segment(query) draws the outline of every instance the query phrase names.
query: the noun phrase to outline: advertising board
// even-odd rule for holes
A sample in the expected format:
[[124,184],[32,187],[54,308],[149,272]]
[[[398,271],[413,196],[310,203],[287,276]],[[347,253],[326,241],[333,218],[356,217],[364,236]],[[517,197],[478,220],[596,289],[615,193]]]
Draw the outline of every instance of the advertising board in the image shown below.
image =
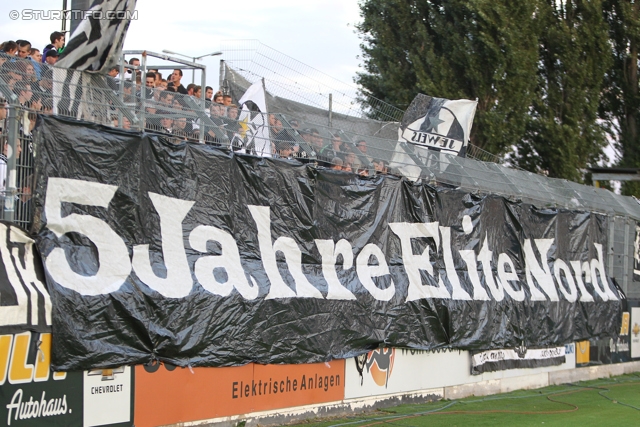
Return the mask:
[[466,351],[452,351],[434,352],[393,348],[375,350],[363,356],[346,360],[346,372],[345,399],[424,390],[431,390],[440,388],[508,377],[512,377],[575,368],[575,345],[571,343],[564,346],[564,363],[558,365],[523,369],[511,369],[493,372],[487,372],[477,375],[471,375],[471,355]]
[[294,365],[269,365],[249,364],[237,367],[205,368],[177,368],[170,365],[156,365],[151,368],[143,366],[136,366],[135,419],[135,427],[146,427],[209,419],[245,413],[343,400],[344,394],[345,360],[336,360],[325,363]]

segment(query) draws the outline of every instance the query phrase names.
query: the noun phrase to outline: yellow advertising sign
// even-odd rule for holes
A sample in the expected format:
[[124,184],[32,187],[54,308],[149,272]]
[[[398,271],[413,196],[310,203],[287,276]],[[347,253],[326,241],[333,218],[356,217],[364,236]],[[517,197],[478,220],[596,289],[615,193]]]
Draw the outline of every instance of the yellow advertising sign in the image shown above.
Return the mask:
[[628,335],[629,333],[630,317],[630,313],[628,312],[623,312],[621,326],[620,335]]
[[585,364],[589,363],[590,359],[590,344],[588,340],[586,341],[576,342],[576,364]]

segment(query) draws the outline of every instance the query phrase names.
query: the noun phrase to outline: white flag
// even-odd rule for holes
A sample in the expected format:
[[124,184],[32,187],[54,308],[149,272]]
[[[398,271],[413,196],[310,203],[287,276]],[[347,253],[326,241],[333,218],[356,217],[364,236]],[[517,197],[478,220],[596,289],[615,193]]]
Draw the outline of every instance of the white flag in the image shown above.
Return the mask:
[[246,103],[251,100],[259,109],[263,113],[267,113],[266,100],[265,96],[264,87],[262,81],[258,81],[250,86],[239,100],[240,106]]
[[[270,136],[268,124],[268,114],[264,86],[262,81],[258,81],[248,88],[239,101],[242,107],[242,111],[239,118],[240,122],[248,123],[249,129],[246,147],[253,150],[257,155],[265,157],[272,157]],[[249,107],[249,103],[254,104]]]

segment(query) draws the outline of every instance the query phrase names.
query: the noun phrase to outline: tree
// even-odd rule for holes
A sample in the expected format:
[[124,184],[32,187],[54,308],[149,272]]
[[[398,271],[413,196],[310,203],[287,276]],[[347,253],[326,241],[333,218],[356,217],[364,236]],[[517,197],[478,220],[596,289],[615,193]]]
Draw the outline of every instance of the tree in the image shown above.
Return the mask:
[[534,19],[536,24],[539,43],[539,53],[536,95],[532,103],[525,137],[517,143],[517,164],[526,169],[580,182],[586,166],[595,165],[603,157],[603,150],[607,143],[603,126],[598,122],[598,111],[605,75],[610,66],[607,24],[603,19],[601,2],[576,0],[554,1],[539,1]]
[[438,97],[478,99],[478,108],[471,137],[472,144],[498,155],[512,153],[515,162],[525,168],[550,175],[581,181],[583,168],[600,160],[605,137],[597,115],[604,77],[609,61],[600,54],[608,51],[608,35],[599,0],[532,0],[524,2],[513,0],[365,0],[360,4],[363,21],[358,27],[363,43],[364,70],[355,80],[376,98],[403,107],[419,92]]
[[357,27],[363,40],[362,46],[365,72],[357,74],[356,82],[377,98],[405,109],[417,93],[452,99],[463,98],[478,99],[478,108],[471,138],[472,144],[494,153],[503,153],[525,134],[528,109],[535,95],[537,50],[537,41],[531,17],[535,10],[530,2],[499,0],[442,0],[422,1],[400,0],[370,0],[360,3],[363,20]]
[[[612,66],[606,74],[606,89],[603,93],[601,108],[601,115],[606,121],[610,135],[615,141],[615,145],[620,155],[617,164],[621,167],[640,168],[640,95],[638,91],[638,52],[640,48],[640,2],[627,0],[604,0],[604,11],[609,30]],[[622,188],[622,194],[640,196],[640,182],[624,182]]]

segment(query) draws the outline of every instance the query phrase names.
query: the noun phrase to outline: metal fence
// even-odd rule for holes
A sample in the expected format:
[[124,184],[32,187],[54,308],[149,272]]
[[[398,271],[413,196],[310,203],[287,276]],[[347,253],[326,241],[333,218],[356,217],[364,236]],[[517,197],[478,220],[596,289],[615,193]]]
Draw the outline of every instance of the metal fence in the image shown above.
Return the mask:
[[0,144],[2,148],[0,159],[0,190],[2,194],[1,202],[3,214],[3,219],[15,222],[25,227],[29,225],[32,216],[33,208],[31,197],[34,181],[34,163],[35,153],[34,134],[33,130],[37,119],[37,112],[42,109],[40,92],[34,96],[34,86],[38,85],[42,69],[33,65],[30,61],[20,60],[0,54],[0,127]]
[[[393,140],[397,139],[398,124],[402,119],[404,110],[374,97],[364,89],[353,84],[341,81],[255,40],[227,40],[220,43],[219,50],[223,52],[225,58],[220,67],[220,86],[224,92],[238,98],[242,95],[250,83],[262,79],[267,90],[269,111],[286,114],[293,112],[315,125],[339,129],[363,136],[374,136]],[[467,150],[467,157],[483,161],[504,164],[504,159],[469,143]]]
[[225,60],[220,75],[220,87],[226,92],[232,91],[232,87],[226,85],[233,83],[233,78],[225,72],[232,69],[234,73],[249,81],[264,79],[268,91],[275,97],[295,101],[302,105],[353,118],[374,119],[386,122],[400,122],[405,111],[376,98],[354,84],[346,83],[324,73],[256,40],[224,40],[219,46],[219,50],[223,52]]
[[[397,142],[398,123],[334,113],[331,121],[327,120],[329,112],[320,108],[267,94],[268,114],[252,113],[246,116],[235,105],[251,82],[229,68],[225,72],[225,86],[231,96],[232,105],[221,105],[198,98],[148,86],[142,82],[152,68],[161,68],[144,55],[140,67],[121,65],[119,74],[131,77],[119,79],[42,65],[37,67],[29,60],[7,60],[0,68],[0,88],[7,102],[15,109],[14,132],[21,134],[29,123],[27,111],[64,116],[110,126],[154,133],[169,138],[176,143],[186,142],[212,144],[224,150],[292,159],[363,175],[390,173],[411,179],[450,185],[467,190],[497,194],[519,199],[537,206],[580,209],[639,218],[637,202],[630,198],[616,196],[608,191],[505,167],[495,163],[446,155]],[[177,60],[174,64],[162,65],[164,69],[204,67],[198,64]],[[15,184],[26,188],[27,176]],[[23,141],[23,146],[33,147],[33,142]],[[165,54],[157,58],[174,60]]]
[[[31,192],[35,186],[33,164],[38,152],[35,114],[52,114],[120,128],[151,133],[179,144],[210,144],[227,151],[271,156],[361,175],[390,174],[433,184],[442,184],[472,192],[495,194],[529,203],[541,208],[563,208],[602,213],[610,217],[610,243],[608,252],[610,271],[631,295],[640,294],[640,287],[633,282],[633,253],[637,221],[640,221],[640,206],[633,198],[616,195],[606,190],[509,168],[496,163],[452,156],[399,144],[396,139],[398,122],[387,122],[335,113],[330,121],[326,110],[267,94],[270,113],[243,113],[234,104],[251,82],[236,75],[224,84],[231,97],[231,105],[222,105],[143,84],[143,79],[154,66],[144,58],[140,67],[121,65],[119,74],[127,76],[126,69],[131,69],[130,78],[117,79],[37,64],[27,60],[0,57],[0,90],[6,101],[1,135],[5,157],[0,158],[0,173],[2,177],[3,217],[29,229],[33,212]],[[188,69],[192,63],[183,62],[164,66]],[[225,76],[233,76],[233,70],[228,69]]]

